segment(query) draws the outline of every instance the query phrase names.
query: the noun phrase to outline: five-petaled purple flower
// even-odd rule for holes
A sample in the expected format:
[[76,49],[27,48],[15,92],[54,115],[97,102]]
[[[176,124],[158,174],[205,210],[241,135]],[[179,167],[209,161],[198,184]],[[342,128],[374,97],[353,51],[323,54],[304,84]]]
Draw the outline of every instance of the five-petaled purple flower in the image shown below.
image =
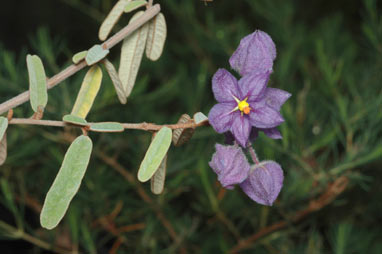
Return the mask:
[[[280,113],[280,108],[291,95],[283,90],[267,87],[268,80],[273,70],[273,62],[276,57],[276,48],[270,36],[262,31],[258,30],[242,39],[239,46],[229,60],[230,66],[242,76],[239,81],[225,69],[219,69],[215,74],[212,80],[212,87],[215,98],[218,102],[209,112],[209,123],[219,133],[224,133],[226,137],[226,143],[233,144],[235,139],[245,149],[258,136],[258,132],[262,131],[269,137],[273,139],[280,139],[281,135],[277,128],[284,120]],[[218,179],[224,188],[232,189],[234,184],[239,184],[244,192],[253,200],[264,205],[272,205],[281,190],[284,176],[280,165],[273,161],[259,162],[253,150],[251,155],[255,165],[250,166],[242,150],[238,145],[224,146],[217,144],[216,152],[210,162],[210,166],[218,176]]]

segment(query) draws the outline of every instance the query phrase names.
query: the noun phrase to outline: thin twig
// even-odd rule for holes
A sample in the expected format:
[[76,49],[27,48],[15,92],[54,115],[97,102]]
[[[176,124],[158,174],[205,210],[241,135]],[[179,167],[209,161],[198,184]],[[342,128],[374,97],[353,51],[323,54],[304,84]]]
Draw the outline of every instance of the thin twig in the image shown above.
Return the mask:
[[[209,121],[204,121],[197,124],[193,122],[188,123],[166,124],[161,125],[150,123],[142,122],[144,123],[121,123],[124,129],[137,129],[147,131],[157,131],[164,127],[167,127],[171,129],[178,129],[197,128],[197,127],[209,125]],[[20,124],[18,125],[38,125],[42,126],[63,127],[70,126],[74,127],[83,128],[83,126],[76,125],[68,123],[62,121],[50,120],[41,120],[26,118],[14,118],[8,123],[14,125]],[[88,122],[88,126],[95,124]],[[89,132],[93,130],[88,129]],[[96,131],[99,132],[104,132],[102,131]]]
[[[160,12],[160,6],[161,5],[157,4],[146,10],[144,14],[130,24],[126,26],[113,36],[103,43],[102,47],[105,49],[110,49],[123,40],[127,36],[129,35],[144,24],[155,16]],[[71,65],[62,71],[51,78],[47,82],[47,89],[51,89],[63,81],[87,66],[87,65],[84,59],[80,63]],[[26,91],[0,104],[0,115],[28,101],[30,97],[29,91]]]
[[301,220],[313,212],[320,210],[332,202],[339,195],[345,190],[349,182],[347,176],[342,176],[337,178],[333,183],[329,184],[324,193],[316,199],[310,200],[308,207],[295,213],[289,221],[284,220],[273,224],[267,227],[262,229],[256,233],[246,239],[242,240],[228,252],[232,254],[236,254],[240,251],[250,248],[254,242],[263,237],[271,233],[282,229],[288,226],[291,222],[295,223]]

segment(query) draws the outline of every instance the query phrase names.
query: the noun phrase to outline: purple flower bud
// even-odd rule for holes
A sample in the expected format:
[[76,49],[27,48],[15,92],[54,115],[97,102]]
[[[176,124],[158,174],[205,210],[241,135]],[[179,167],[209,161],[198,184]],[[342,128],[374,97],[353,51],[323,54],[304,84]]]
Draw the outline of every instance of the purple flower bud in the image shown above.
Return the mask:
[[276,199],[282,187],[284,178],[283,173],[281,166],[277,163],[273,161],[264,161],[252,166],[248,178],[243,182],[240,185],[242,189],[251,199],[260,204],[271,206]]
[[250,166],[242,150],[237,146],[224,146],[216,143],[216,151],[213,156],[211,161],[209,163],[210,166],[218,176],[218,179],[224,188],[233,189],[234,184],[239,184],[243,182],[247,178]]
[[240,44],[229,60],[231,67],[235,70],[242,76],[250,73],[257,72],[267,72],[271,73],[273,66],[273,62],[276,57],[276,49],[275,45],[270,36],[266,33],[257,29],[255,32],[243,38],[240,42]]

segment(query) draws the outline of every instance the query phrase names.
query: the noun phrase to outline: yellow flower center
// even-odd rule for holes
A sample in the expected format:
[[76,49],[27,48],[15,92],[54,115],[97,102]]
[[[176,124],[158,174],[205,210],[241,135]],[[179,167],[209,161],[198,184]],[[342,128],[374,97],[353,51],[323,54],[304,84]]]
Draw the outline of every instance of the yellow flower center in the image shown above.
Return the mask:
[[238,104],[238,106],[234,109],[232,110],[234,111],[239,110],[241,111],[241,115],[245,114],[247,115],[249,114],[251,109],[247,101],[248,97],[241,101],[237,98],[234,96],[233,96],[235,100]]

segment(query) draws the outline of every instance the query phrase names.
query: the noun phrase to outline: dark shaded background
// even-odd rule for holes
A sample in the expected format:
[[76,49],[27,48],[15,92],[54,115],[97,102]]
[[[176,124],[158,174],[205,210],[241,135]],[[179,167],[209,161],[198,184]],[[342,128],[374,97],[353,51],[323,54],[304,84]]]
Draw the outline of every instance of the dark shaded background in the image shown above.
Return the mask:
[[[80,132],[73,128],[64,129],[34,126],[10,126],[8,130],[8,159],[0,169],[1,196],[0,215],[1,253],[63,253],[62,249],[85,253],[262,253],[382,253],[381,222],[381,186],[382,66],[382,34],[381,1],[372,0],[352,1],[253,0],[204,2],[195,0],[173,1],[159,1],[168,24],[168,37],[163,55],[156,63],[143,59],[135,88],[126,105],[120,105],[105,71],[102,87],[87,120],[100,121],[175,123],[182,113],[208,112],[215,102],[211,90],[210,78],[218,68],[229,68],[228,60],[242,37],[258,29],[268,32],[276,43],[278,54],[269,86],[288,90],[294,96],[283,106],[282,113],[287,121],[280,127],[284,139],[275,141],[261,135],[254,145],[260,158],[275,160],[281,164],[285,173],[285,184],[275,205],[269,208],[253,203],[239,188],[228,192],[221,188],[208,164],[216,142],[223,143],[223,137],[207,127],[198,129],[193,139],[186,146],[170,149],[165,193],[157,197],[150,193],[149,184],[137,183],[135,176],[151,138],[147,132],[130,131],[119,134],[90,134],[94,144],[94,151],[84,180],[66,215],[58,228],[52,231],[43,230],[39,224],[39,210],[70,143]],[[106,0],[41,0],[37,1],[4,1],[0,8],[0,103],[29,88],[25,61],[26,53],[38,54],[43,60],[47,75],[51,76],[70,64],[71,55],[99,43],[97,36],[100,23],[116,1]],[[44,119],[58,119],[70,112],[85,71],[81,71],[49,92],[49,100]],[[28,117],[33,113],[28,102],[15,109],[15,117]],[[110,59],[118,66],[119,45],[111,50]],[[127,24],[131,15],[125,15],[118,23],[117,30]]]

